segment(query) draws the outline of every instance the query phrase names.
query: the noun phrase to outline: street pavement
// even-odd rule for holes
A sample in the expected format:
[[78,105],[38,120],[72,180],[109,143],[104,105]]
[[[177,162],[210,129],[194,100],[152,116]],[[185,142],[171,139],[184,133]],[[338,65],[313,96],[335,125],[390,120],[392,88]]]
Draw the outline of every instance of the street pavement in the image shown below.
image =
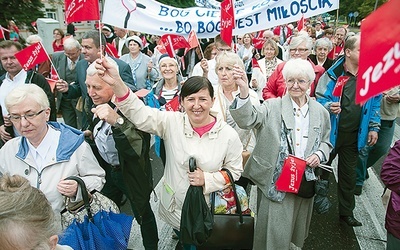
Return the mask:
[[[363,223],[362,227],[352,228],[339,221],[336,178],[332,175],[330,181],[330,189],[329,198],[333,205],[328,213],[320,215],[314,212],[311,223],[310,232],[303,248],[305,250],[317,249],[332,250],[356,250],[360,249],[364,250],[381,250],[385,249],[386,243],[386,231],[384,227],[385,213],[385,209],[382,203],[383,184],[381,182],[379,176],[380,165],[383,159],[369,169],[369,178],[364,185],[362,194],[356,197],[356,207],[354,213],[355,217]],[[159,249],[174,250],[178,240],[172,238],[173,233],[172,228],[161,220],[158,216],[158,205],[159,203],[153,193],[151,199],[151,205],[156,216],[159,234]],[[129,249],[140,250],[144,249],[138,224],[134,220],[129,245]],[[160,159],[153,153],[151,156],[153,169],[154,185],[158,185],[158,182],[162,175],[163,171],[163,167]],[[393,141],[400,139],[400,126],[396,123],[395,135]],[[132,214],[128,205],[125,205],[122,209],[123,212]],[[332,165],[336,168],[336,160]]]

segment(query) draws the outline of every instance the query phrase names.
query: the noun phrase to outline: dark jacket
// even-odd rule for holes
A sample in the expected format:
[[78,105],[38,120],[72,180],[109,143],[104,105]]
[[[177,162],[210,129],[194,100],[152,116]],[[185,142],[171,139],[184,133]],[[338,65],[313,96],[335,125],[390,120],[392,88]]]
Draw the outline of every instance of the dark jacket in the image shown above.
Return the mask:
[[[121,112],[117,113],[126,120],[120,128],[112,127],[113,136],[118,153],[120,165],[128,194],[126,194],[136,209],[135,217],[140,224],[142,219],[141,219],[146,207],[149,203],[150,195],[153,189],[152,171],[149,154],[150,146],[150,134],[137,130],[133,124],[129,120],[125,118]],[[94,127],[99,121],[98,117],[93,120],[93,114],[88,106],[86,106],[85,111],[91,122],[90,127],[92,132]],[[92,148],[97,151],[96,145],[93,140],[87,139]],[[109,105],[114,109],[115,105],[109,101]],[[95,156],[99,158],[99,154],[96,151]]]
[[[27,71],[27,76],[25,82],[26,84],[33,83],[37,85],[43,89],[46,94],[48,98],[51,110],[51,111],[49,119],[51,121],[56,121],[56,108],[55,99],[50,87],[50,86],[45,78],[41,75],[31,70]],[[6,74],[5,74],[1,76],[0,77],[0,86],[1,86],[5,78]],[[1,115],[0,124],[1,125],[5,124]]]
[[392,191],[388,205],[385,222],[385,227],[389,233],[398,239],[400,239],[400,141],[399,139],[391,149],[382,166],[381,173],[381,178],[386,187]]

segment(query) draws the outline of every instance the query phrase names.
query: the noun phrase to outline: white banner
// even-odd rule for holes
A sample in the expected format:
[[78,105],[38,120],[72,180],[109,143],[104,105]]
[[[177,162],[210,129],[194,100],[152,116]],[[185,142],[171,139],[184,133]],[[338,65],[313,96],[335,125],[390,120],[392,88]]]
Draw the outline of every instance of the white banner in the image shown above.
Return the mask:
[[[105,0],[102,22],[119,27],[150,34],[162,35],[165,34],[177,34],[187,37],[192,29],[197,33],[198,38],[211,38],[220,33],[220,10],[195,7],[182,9],[162,4],[152,0]],[[339,8],[339,0],[249,0],[244,2],[243,7],[235,8],[235,16],[236,26],[232,33],[235,35],[249,33],[300,20],[303,12],[306,18],[328,12]]]

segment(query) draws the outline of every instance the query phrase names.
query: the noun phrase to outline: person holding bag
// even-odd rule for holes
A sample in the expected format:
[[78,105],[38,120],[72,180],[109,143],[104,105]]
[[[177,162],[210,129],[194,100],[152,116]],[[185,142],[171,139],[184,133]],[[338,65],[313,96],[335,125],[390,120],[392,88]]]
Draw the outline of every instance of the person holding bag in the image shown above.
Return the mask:
[[237,76],[235,80],[240,89],[240,93],[231,106],[230,112],[237,125],[244,129],[256,129],[257,137],[256,145],[244,171],[243,176],[254,182],[257,186],[257,206],[258,210],[254,236],[253,249],[289,249],[291,242],[299,247],[303,247],[304,242],[308,235],[312,212],[313,198],[304,198],[294,193],[284,192],[277,190],[276,183],[281,174],[284,161],[288,156],[290,151],[297,157],[305,160],[307,167],[304,173],[305,177],[303,181],[312,181],[316,179],[313,169],[326,160],[332,147],[329,141],[330,125],[329,114],[322,106],[307,95],[307,91],[316,76],[313,69],[307,60],[297,59],[291,59],[285,65],[282,72],[286,85],[286,94],[281,98],[268,99],[259,107],[254,107],[249,100],[249,88],[247,82]]
[[[115,67],[108,62],[106,57],[96,61],[97,75],[111,86],[116,97],[115,104],[125,117],[135,125],[139,130],[160,136],[164,140],[166,153],[166,162],[164,174],[156,190],[157,194],[160,199],[159,216],[179,233],[182,207],[189,185],[202,187],[205,200],[209,202],[209,194],[223,188],[228,181],[220,170],[225,167],[230,170],[235,180],[239,179],[242,171],[242,145],[238,136],[234,129],[229,126],[215,113],[210,110],[214,102],[214,90],[208,78],[198,76],[189,78],[182,87],[180,94],[180,102],[186,112],[165,112],[144,105],[136,95],[128,89],[119,76]],[[193,156],[197,163],[197,169],[193,172],[189,172],[189,160]],[[104,120],[104,115],[93,107],[92,112],[100,118]],[[184,249],[196,249],[195,245],[184,245]]]

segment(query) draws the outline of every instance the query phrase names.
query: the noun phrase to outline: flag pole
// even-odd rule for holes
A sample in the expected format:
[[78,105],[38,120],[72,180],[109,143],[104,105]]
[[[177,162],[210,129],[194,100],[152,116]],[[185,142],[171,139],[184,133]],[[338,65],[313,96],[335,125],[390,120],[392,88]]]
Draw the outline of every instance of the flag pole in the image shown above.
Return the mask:
[[[103,54],[102,45],[102,41],[101,36],[102,38],[102,31],[101,33],[102,28],[101,26],[101,22],[102,21],[98,20],[99,26],[99,40],[101,41],[99,41],[101,53],[100,55],[100,59],[103,59]],[[104,50],[105,52],[105,47]],[[105,44],[104,46],[106,46]]]
[[[58,79],[62,79],[59,77],[59,75],[52,61],[52,60],[47,51],[43,45],[42,42],[39,42],[43,48],[51,64],[51,68],[52,66],[55,72],[56,72],[57,76]],[[50,70],[51,72],[51,69]]]

